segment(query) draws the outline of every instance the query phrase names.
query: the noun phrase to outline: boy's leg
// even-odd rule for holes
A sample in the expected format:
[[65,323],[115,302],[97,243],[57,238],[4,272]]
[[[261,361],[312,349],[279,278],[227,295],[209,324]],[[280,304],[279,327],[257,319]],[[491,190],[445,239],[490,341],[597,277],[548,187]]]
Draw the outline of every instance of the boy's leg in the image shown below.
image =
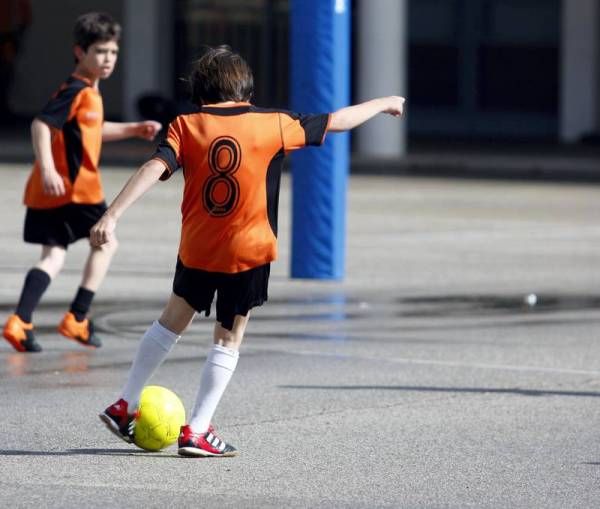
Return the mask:
[[209,428],[213,415],[224,392],[236,368],[239,356],[239,350],[248,321],[249,316],[236,315],[233,324],[232,331],[225,328],[217,321],[214,330],[214,344],[208,355],[202,371],[200,385],[189,423],[192,430],[196,433],[203,433]]
[[167,356],[169,352],[193,319],[195,312],[184,299],[172,294],[159,320],[154,322],[142,337],[119,400],[104,411],[100,417],[112,431],[127,441],[131,441],[131,430],[129,426],[133,412],[137,406],[141,392],[148,381]]
[[27,273],[19,301],[15,312],[24,322],[31,322],[33,312],[37,306],[42,296],[50,284],[51,280],[58,274],[63,267],[66,255],[66,249],[61,246],[42,246],[42,252],[39,262]]
[[88,313],[96,291],[102,282],[108,270],[109,266],[118,246],[116,239],[100,247],[91,247],[83,272],[81,283],[74,298],[71,303],[69,311],[65,315],[59,327],[59,332],[70,339],[74,339],[86,346],[97,347],[101,346],[100,339],[95,337],[93,323],[85,318]]
[[113,257],[118,247],[117,239],[113,239],[112,241],[100,247],[91,247],[83,272],[81,283],[77,293],[70,306],[70,310],[76,317],[78,321],[82,321],[87,314],[96,291],[100,286],[105,277]]
[[200,385],[188,425],[182,428],[179,439],[179,454],[193,456],[232,456],[237,453],[236,449],[217,437],[211,424],[213,415],[237,366],[239,351],[249,319],[249,310],[260,305],[268,299],[268,284],[270,265],[266,264],[247,271],[219,278],[216,309],[217,313],[217,323],[214,330],[214,345],[208,355],[202,372]]
[[174,294],[172,294],[159,320],[154,322],[143,336],[134,359],[121,395],[121,398],[128,402],[134,409],[137,405],[141,391],[156,370],[164,360],[172,348],[192,321],[196,311],[183,299]]
[[14,314],[10,316],[5,325],[3,335],[17,351],[26,352],[24,351],[36,352],[41,350],[40,345],[36,342],[33,334],[32,315],[40,300],[52,280],[60,271],[64,264],[66,249],[61,246],[51,246],[43,245],[40,261],[27,273],[19,300]]
[[55,278],[63,267],[66,256],[66,249],[64,246],[56,245],[43,245],[40,260],[34,267],[47,273],[51,279]]
[[237,365],[239,354],[239,348],[241,344],[249,316],[235,315],[231,331],[225,328],[219,322],[215,325],[214,334],[214,345],[208,355],[202,372],[200,385],[189,423],[182,428],[178,441],[179,445],[178,451],[180,455],[189,456],[233,456],[237,454],[236,449],[218,437],[210,423],[214,413]]
[[101,284],[108,270],[111,261],[118,248],[118,240],[114,239],[100,247],[90,247],[90,252],[85,264],[81,283],[81,287],[85,288],[93,292],[97,291]]

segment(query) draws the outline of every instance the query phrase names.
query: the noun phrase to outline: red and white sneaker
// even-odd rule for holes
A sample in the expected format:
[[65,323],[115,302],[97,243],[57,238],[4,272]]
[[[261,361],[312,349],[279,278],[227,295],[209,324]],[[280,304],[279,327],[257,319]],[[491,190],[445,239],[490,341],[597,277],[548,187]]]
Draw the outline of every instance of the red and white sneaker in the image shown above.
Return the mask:
[[103,413],[99,414],[99,418],[103,421],[109,430],[126,442],[133,443],[133,437],[136,414],[128,414],[128,403],[123,399],[120,400],[105,409]]
[[235,456],[239,453],[234,447],[226,443],[217,436],[212,425],[209,428],[205,433],[194,433],[188,424],[181,427],[178,442],[178,454],[183,456],[196,457],[228,457]]

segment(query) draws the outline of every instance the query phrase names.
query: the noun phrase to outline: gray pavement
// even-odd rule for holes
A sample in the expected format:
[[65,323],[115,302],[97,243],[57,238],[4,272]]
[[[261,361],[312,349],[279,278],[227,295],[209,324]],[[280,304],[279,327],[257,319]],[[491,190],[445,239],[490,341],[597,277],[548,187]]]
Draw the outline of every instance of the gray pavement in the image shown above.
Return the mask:
[[[183,459],[172,449],[148,454],[113,438],[95,415],[117,396],[141,333],[160,311],[169,293],[177,246],[181,180],[158,185],[126,214],[119,227],[120,249],[93,308],[106,345],[93,353],[59,337],[54,329],[77,286],[86,248],[83,242],[70,249],[65,270],[50,288],[34,318],[44,352],[36,355],[14,354],[6,343],[0,344],[0,404],[3,444],[0,448],[0,491],[4,507],[55,507],[366,508],[522,508],[588,508],[600,506],[600,259],[600,187],[581,184],[353,176],[348,191],[347,277],[341,283],[289,280],[289,177],[284,178],[280,211],[280,261],[274,264],[269,303],[253,313],[238,368],[214,420],[222,435],[242,451],[238,458],[210,460]],[[28,166],[3,164],[1,197],[0,306],[5,317],[13,308],[26,270],[39,256],[37,249],[20,241],[23,212],[20,201]],[[178,392],[189,410],[210,339],[212,321],[199,317],[152,381]],[[107,196],[113,196],[131,173],[129,168],[104,168]],[[538,300],[533,307],[524,298],[533,292]]]

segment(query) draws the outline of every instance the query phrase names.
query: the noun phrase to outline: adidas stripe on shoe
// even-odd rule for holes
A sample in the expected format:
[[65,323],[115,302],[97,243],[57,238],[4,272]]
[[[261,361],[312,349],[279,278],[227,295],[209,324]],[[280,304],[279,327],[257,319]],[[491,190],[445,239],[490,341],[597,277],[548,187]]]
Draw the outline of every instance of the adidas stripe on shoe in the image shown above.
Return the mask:
[[234,447],[226,443],[217,436],[212,425],[205,433],[194,433],[188,424],[181,427],[180,434],[178,440],[178,454],[183,456],[194,457],[230,457],[235,456],[239,453]]

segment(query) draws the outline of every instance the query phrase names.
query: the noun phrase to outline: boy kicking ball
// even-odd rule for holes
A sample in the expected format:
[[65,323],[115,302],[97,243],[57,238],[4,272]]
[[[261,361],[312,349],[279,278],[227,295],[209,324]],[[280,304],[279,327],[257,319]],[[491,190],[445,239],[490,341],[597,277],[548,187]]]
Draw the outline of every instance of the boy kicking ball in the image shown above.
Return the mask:
[[159,145],[155,155],[132,176],[90,233],[92,245],[99,247],[113,242],[117,221],[127,208],[160,180],[166,180],[176,171],[183,169],[184,182],[181,236],[172,293],[160,317],[143,335],[118,401],[101,413],[100,417],[110,430],[129,443],[134,434],[134,414],[143,388],[198,313],[209,315],[216,294],[216,319],[212,346],[200,375],[200,383],[189,423],[182,427],[178,441],[179,454],[185,456],[234,456],[237,452],[235,448],[218,437],[211,423],[214,412],[235,370],[250,310],[267,300],[270,263],[277,258],[277,210],[282,160],[287,153],[309,145],[321,145],[327,132],[348,131],[382,112],[399,117],[403,112],[404,98],[396,96],[384,97],[341,109],[331,114],[308,115],[255,107],[249,102],[253,92],[253,77],[250,68],[242,58],[225,46],[209,49],[193,66],[190,78],[192,99],[200,108],[200,112],[176,117],[169,127],[166,140]]
[[[75,69],[32,123],[31,134],[36,160],[25,189],[24,201],[27,208],[24,230],[24,241],[42,245],[41,260],[28,271],[15,312],[8,318],[3,330],[3,337],[19,352],[39,352],[42,348],[35,338],[32,314],[50,283],[63,267],[68,246],[78,240],[89,236],[89,231],[106,210],[98,166],[102,142],[135,137],[152,140],[162,126],[154,121],[126,123],[104,122],[102,98],[99,91],[99,81],[111,76],[117,60],[121,27],[109,15],[94,12],[83,15],[77,19],[74,29],[74,43]],[[107,271],[112,257],[117,249],[117,242],[114,237],[102,246],[91,246],[78,290],[58,328],[62,335],[87,347],[96,348],[101,346],[100,340],[94,333],[93,323],[87,317],[93,298]]]

